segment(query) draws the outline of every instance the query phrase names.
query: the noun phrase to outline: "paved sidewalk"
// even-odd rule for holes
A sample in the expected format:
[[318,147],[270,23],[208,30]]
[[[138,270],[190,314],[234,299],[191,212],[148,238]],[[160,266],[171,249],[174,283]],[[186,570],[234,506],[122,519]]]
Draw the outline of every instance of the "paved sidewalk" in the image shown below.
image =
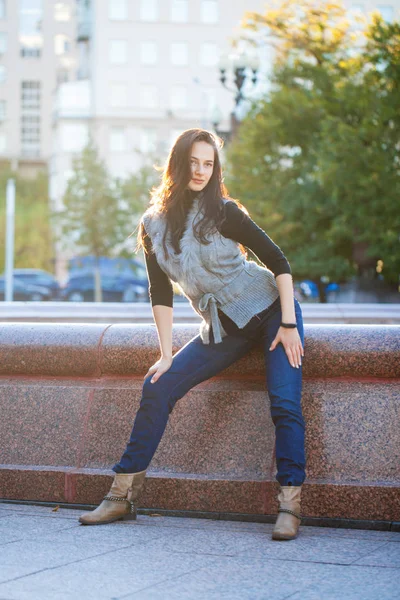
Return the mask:
[[82,526],[77,520],[82,510],[60,508],[55,512],[51,507],[0,503],[0,600],[183,600],[187,599],[294,600],[390,600],[400,598],[400,533],[390,532],[303,526],[297,539],[289,542],[271,541],[272,524],[260,523],[139,515],[137,522],[117,522],[101,526]]

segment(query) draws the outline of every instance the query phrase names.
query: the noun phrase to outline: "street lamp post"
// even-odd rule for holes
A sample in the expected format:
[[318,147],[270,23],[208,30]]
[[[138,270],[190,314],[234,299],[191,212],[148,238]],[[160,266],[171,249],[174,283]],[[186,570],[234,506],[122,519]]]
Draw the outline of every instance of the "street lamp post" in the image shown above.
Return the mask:
[[14,283],[13,279],[14,263],[14,248],[15,226],[15,179],[8,179],[6,190],[6,240],[5,273],[5,301],[9,302],[13,301],[13,293]]
[[[243,93],[243,88],[247,79],[249,79],[248,70],[252,70],[251,81],[254,87],[257,82],[257,77],[259,69],[259,59],[256,54],[250,55],[242,52],[232,55],[223,55],[220,60],[218,65],[220,73],[220,81],[224,88],[233,93],[235,101],[234,108],[231,114],[231,130],[229,138],[234,138],[240,121],[237,116],[236,111],[241,102],[245,97]],[[227,74],[232,71],[235,88],[230,88],[227,82],[228,78]],[[218,127],[220,120],[217,122],[213,119],[214,129],[218,135]],[[217,115],[218,106],[213,112],[213,116]]]
[[220,108],[216,103],[212,109],[211,118],[211,122],[213,126],[215,132],[222,140],[223,138],[224,143],[229,142],[231,135],[231,131],[224,131],[219,129],[220,124],[223,116]]

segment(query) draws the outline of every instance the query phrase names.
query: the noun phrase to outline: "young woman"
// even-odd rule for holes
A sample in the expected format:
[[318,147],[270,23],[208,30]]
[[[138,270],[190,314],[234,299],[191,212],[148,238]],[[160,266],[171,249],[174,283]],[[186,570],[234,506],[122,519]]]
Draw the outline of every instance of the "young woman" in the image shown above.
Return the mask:
[[[191,388],[215,375],[246,354],[258,342],[262,342],[265,358],[267,388],[271,405],[271,414],[275,427],[279,512],[272,539],[293,539],[297,534],[300,521],[300,492],[305,476],[304,423],[301,406],[303,345],[304,339],[301,307],[294,296],[290,265],[281,250],[249,216],[245,208],[238,202],[229,198],[223,182],[219,153],[222,141],[212,133],[202,129],[189,129],[180,135],[171,149],[160,186],[153,190],[150,206],[142,216],[138,238],[138,248],[144,246],[152,309],[160,344],[160,358],[146,373],[140,405],[126,449],[121,458],[112,468],[116,474],[110,491],[95,510],[80,517],[80,523],[87,524],[108,523],[119,519],[136,518],[135,504],[144,482],[147,468],[158,446],[174,406]],[[202,318],[199,334],[172,356],[173,289],[171,281],[177,282],[194,309]],[[265,266],[246,259],[245,247],[251,249]]]

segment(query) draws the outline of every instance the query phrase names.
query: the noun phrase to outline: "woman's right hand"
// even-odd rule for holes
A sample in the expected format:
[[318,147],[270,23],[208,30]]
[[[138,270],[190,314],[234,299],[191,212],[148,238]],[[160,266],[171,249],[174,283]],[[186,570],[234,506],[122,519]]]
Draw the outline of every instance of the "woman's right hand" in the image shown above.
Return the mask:
[[170,368],[172,364],[173,358],[161,357],[158,361],[151,366],[148,371],[144,377],[144,379],[153,373],[155,374],[150,381],[151,383],[155,383],[163,373],[164,373]]

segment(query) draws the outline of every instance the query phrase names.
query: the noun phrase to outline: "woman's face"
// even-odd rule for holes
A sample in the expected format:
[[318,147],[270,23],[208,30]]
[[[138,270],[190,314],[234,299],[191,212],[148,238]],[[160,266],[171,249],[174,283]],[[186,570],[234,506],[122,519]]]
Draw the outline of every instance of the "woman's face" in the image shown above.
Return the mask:
[[192,178],[188,184],[188,188],[194,191],[200,191],[205,188],[212,175],[214,166],[214,147],[204,141],[194,142],[191,150],[190,163]]

